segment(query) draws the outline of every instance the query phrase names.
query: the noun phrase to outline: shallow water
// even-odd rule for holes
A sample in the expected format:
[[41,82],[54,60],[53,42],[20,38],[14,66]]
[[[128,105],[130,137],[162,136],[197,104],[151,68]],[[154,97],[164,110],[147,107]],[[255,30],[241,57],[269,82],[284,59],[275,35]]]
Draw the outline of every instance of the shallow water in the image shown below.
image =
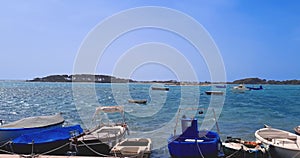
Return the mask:
[[[194,116],[199,119],[199,126],[206,115],[209,116],[213,113],[207,113],[212,98],[204,93],[207,90],[211,90],[211,87],[187,86],[170,86],[169,92],[151,90],[151,84],[98,84],[78,83],[74,85],[70,83],[40,83],[18,82],[0,82],[0,118],[6,122],[14,121],[25,117],[41,115],[50,115],[61,111],[68,125],[80,124],[85,128],[89,128],[93,126],[91,121],[96,107],[102,105],[124,105],[126,113],[126,120],[130,129],[130,135],[126,137],[151,137],[155,148],[151,157],[170,157],[167,148],[167,138],[174,132],[177,116],[181,117],[184,114],[188,116]],[[264,89],[257,91],[248,91],[244,93],[235,93],[231,91],[232,85],[228,85],[224,96],[225,100],[220,116],[217,122],[221,133],[221,138],[224,139],[228,136],[240,137],[246,140],[255,140],[254,132],[265,124],[278,128],[290,131],[296,126],[300,125],[300,86],[296,85],[263,85]],[[197,114],[198,111],[181,111],[178,116],[178,109],[185,107],[193,107],[204,108],[204,115]],[[127,103],[129,98],[138,99],[147,99],[147,104],[143,105]],[[118,114],[108,114],[106,119],[112,120],[116,120],[120,119]],[[217,95],[215,99],[217,104],[221,103],[222,97]],[[209,117],[205,122],[209,124],[213,124],[213,117]],[[178,123],[176,133],[181,133]],[[215,125],[212,130],[217,131]],[[219,108],[223,105],[217,105]]]

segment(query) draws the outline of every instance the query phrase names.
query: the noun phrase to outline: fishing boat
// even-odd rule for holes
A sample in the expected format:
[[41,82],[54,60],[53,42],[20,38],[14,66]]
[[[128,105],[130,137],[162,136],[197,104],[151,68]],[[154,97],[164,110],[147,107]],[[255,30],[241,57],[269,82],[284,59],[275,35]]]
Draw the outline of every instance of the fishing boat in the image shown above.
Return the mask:
[[234,86],[232,90],[235,92],[244,92],[248,90],[250,90],[243,84],[241,84],[237,86]]
[[[214,158],[218,157],[220,149],[221,143],[219,135],[215,132],[209,131],[198,131],[198,125],[197,120],[195,117],[194,119],[182,118],[181,123],[182,121],[182,134],[178,135],[174,135],[169,138],[168,141],[168,147],[171,157],[178,157],[183,158],[181,157],[188,158],[197,157]],[[188,122],[191,122],[191,126],[185,127]]]
[[69,150],[70,146],[69,139],[73,137],[75,137],[83,133],[83,129],[78,125],[73,125],[75,126],[62,127],[52,128],[54,129],[43,130],[39,132],[30,133],[22,135],[14,139],[6,146],[6,150],[17,154],[27,154],[34,155],[39,154],[62,155],[66,155],[66,154]]
[[45,116],[39,116],[24,118],[20,120],[6,124],[1,125],[0,128],[0,144],[3,144],[21,135],[35,132],[43,130],[57,128],[57,127],[61,127],[64,122],[64,118],[62,117],[60,113],[59,113],[55,115]]
[[250,90],[262,90],[264,88],[260,85],[259,87],[251,87],[247,86],[246,88],[248,88]]
[[144,104],[148,103],[147,102],[147,100],[145,99],[140,100],[128,99],[128,102],[131,103]]
[[101,106],[97,108],[96,107],[96,111],[94,115],[94,118],[100,115],[100,113],[120,113],[122,116],[122,121],[120,122],[112,123],[108,123],[104,122],[101,120],[96,128],[86,132],[82,136],[78,137],[72,139],[72,143],[74,148],[74,151],[76,151],[76,155],[83,156],[107,156],[109,153],[111,148],[118,143],[122,141],[125,137],[126,131],[128,132],[128,128],[125,119],[123,106]]
[[223,95],[225,93],[222,91],[206,91],[204,92],[208,95]]
[[153,91],[154,90],[158,90],[165,91],[169,91],[169,88],[167,87],[151,87]]
[[222,143],[223,149],[225,156],[225,157],[236,158],[268,158],[269,155],[264,147],[261,143],[262,142],[250,141],[245,141],[240,138],[233,138],[229,137],[224,141],[226,142]]
[[300,136],[290,132],[282,130],[269,127],[265,127],[256,131],[255,134],[256,139],[260,141],[267,146],[268,151],[270,154],[272,158],[300,158]]
[[149,158],[151,153],[152,146],[152,142],[150,138],[128,138],[115,145],[110,152],[113,155],[119,157],[132,157],[145,158]]

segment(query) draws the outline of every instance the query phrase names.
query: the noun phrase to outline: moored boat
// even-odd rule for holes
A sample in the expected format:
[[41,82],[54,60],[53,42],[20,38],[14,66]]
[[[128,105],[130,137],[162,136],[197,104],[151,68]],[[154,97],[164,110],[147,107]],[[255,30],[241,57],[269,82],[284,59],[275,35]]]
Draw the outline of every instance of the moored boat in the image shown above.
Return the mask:
[[167,87],[152,87],[151,86],[152,90],[156,90],[169,91],[169,88]]
[[236,158],[268,158],[269,155],[264,147],[260,142],[248,141],[241,140],[240,138],[227,138],[223,144],[222,142],[223,148],[223,152],[224,150],[225,157]]
[[73,125],[75,126],[61,127],[47,130],[43,130],[39,132],[30,133],[22,135],[12,140],[11,143],[6,146],[6,150],[7,150],[13,153],[20,154],[28,154],[32,155],[37,154],[63,155],[66,155],[69,150],[70,146],[69,139],[73,137],[75,137],[83,133],[83,129],[78,125]]
[[241,84],[237,86],[234,86],[232,90],[235,92],[244,92],[248,90],[250,90],[243,84]]
[[132,99],[128,99],[128,102],[131,103],[144,104],[148,103],[147,102],[147,100],[146,99],[136,100]]
[[122,116],[122,120],[121,122],[113,123],[106,123],[101,121],[97,127],[93,129],[81,136],[76,138],[73,138],[72,141],[74,147],[74,151],[76,151],[76,155],[83,156],[105,156],[109,155],[110,150],[113,146],[122,141],[125,137],[126,131],[128,132],[127,124],[125,123],[125,119],[123,106],[101,106],[97,108],[96,109],[96,113],[95,111],[94,118],[100,114],[101,113],[120,113]]
[[39,116],[24,118],[20,120],[6,124],[1,125],[0,128],[0,144],[2,144],[24,134],[26,134],[36,132],[43,130],[57,128],[57,127],[61,127],[64,122],[64,118],[62,117],[60,113],[59,113],[55,115],[45,116]]
[[300,158],[300,136],[290,132],[282,130],[269,127],[265,127],[267,128],[263,128],[256,131],[255,134],[256,139],[260,141],[267,146],[268,151],[270,154],[272,158]]
[[219,88],[226,88],[226,85],[217,85],[214,87]]
[[247,86],[246,88],[248,88],[250,90],[262,90],[264,88],[260,85],[259,87],[251,87]]
[[151,139],[149,138],[128,138],[115,145],[110,152],[112,155],[120,157],[132,157],[145,158],[149,158],[151,153],[152,143]]
[[183,127],[183,133],[179,135],[175,135],[171,136],[168,140],[168,146],[169,152],[171,156],[172,157],[179,158],[177,157],[184,158],[201,157],[210,158],[214,158],[218,157],[220,149],[221,143],[219,135],[215,132],[209,131],[198,131],[198,128],[197,119],[182,119],[182,126],[186,121],[191,122],[191,126],[187,127],[188,128]]
[[208,95],[223,95],[225,93],[222,91],[206,91],[204,92]]

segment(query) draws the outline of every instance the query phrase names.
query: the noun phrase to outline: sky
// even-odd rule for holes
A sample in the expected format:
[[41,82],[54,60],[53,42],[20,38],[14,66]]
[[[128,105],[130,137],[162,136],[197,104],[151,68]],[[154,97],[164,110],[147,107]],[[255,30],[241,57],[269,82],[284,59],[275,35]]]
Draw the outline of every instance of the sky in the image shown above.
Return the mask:
[[[287,1],[269,0],[265,1],[255,0],[251,1],[225,0],[210,1],[198,0],[183,1],[177,0],[171,1],[149,0],[91,0],[87,1],[79,0],[29,0],[25,1],[17,0],[0,0],[0,79],[5,80],[24,80],[58,74],[72,74],[74,70],[74,65],[81,47],[90,33],[101,24],[121,12],[139,7],[151,6],[168,8],[179,12],[193,19],[205,29],[219,50],[226,74],[226,80],[230,81],[248,77],[257,77],[269,80],[281,80],[300,79],[300,9],[299,11],[300,1],[294,0]],[[168,47],[171,53],[179,52],[182,56],[177,60],[172,54],[167,61],[174,61],[175,65],[182,68],[175,68],[161,61],[157,62],[145,57],[150,54],[151,58],[156,55],[156,49],[148,49],[144,52],[132,57],[128,64],[141,58],[148,60],[131,70],[129,77],[136,80],[180,80],[180,75],[186,73],[185,60],[196,75],[198,81],[210,81],[211,73],[205,56],[188,40],[170,30],[165,30],[157,28],[146,28],[129,31],[112,41],[97,61],[97,65],[95,69],[95,74],[106,74],[111,75],[125,57],[132,52],[137,51],[139,47],[149,44],[155,47]],[[121,20],[114,27],[125,27],[129,22],[130,18]],[[186,24],[185,20],[179,19],[178,24]],[[194,32],[193,28],[186,27],[187,31]],[[170,20],[176,21],[176,17],[172,19],[164,19],[168,22]],[[157,17],[165,17],[158,12]],[[162,57],[156,60],[167,60]],[[157,52],[162,54],[165,52]]]

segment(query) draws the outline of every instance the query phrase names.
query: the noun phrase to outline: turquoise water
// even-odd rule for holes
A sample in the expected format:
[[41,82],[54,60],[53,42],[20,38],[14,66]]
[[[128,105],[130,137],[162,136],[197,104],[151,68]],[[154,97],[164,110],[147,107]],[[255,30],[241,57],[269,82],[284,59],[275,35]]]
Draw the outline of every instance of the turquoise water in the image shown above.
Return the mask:
[[[91,119],[96,107],[100,105],[124,105],[126,113],[126,120],[129,125],[130,131],[129,137],[148,137],[152,138],[155,150],[153,152],[152,157],[169,157],[168,151],[166,147],[167,143],[167,139],[173,132],[179,107],[203,107],[205,113],[212,98],[203,92],[212,88],[208,86],[170,86],[169,92],[151,90],[151,84],[96,84],[78,83],[72,88],[72,83],[38,83],[16,82],[0,82],[0,118],[6,122],[11,122],[26,117],[40,115],[50,115],[58,112],[62,112],[67,124],[80,124],[85,128],[89,128],[92,126]],[[278,128],[290,131],[296,126],[300,125],[300,86],[292,85],[263,85],[264,90],[256,91],[248,91],[244,93],[235,93],[230,90],[234,85],[228,85],[224,104],[218,122],[222,140],[227,136],[240,137],[247,140],[255,140],[254,132],[265,124]],[[144,105],[131,104],[126,100],[130,98],[137,99],[147,99],[148,103]],[[107,115],[107,119],[114,120],[119,119],[118,115]],[[198,115],[193,115],[199,119],[199,126],[205,115]],[[177,134],[181,130],[177,127]],[[179,114],[191,114],[183,112]],[[216,130],[215,126],[212,130]]]

